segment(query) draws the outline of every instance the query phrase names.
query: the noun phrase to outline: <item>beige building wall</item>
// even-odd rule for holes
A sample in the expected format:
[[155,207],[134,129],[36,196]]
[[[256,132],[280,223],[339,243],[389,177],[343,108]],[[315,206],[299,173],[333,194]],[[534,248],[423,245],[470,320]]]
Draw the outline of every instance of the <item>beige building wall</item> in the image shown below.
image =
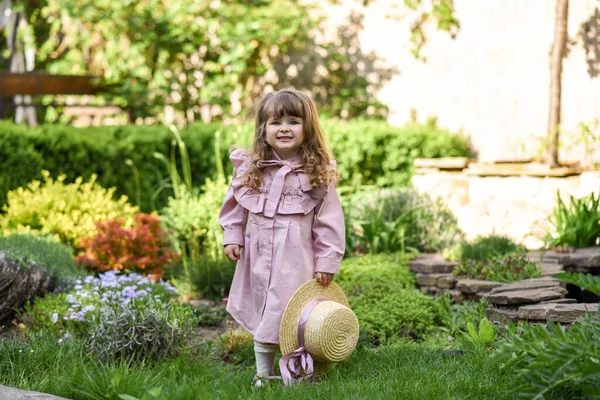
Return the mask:
[[[428,116],[437,116],[440,125],[469,135],[481,161],[532,157],[539,148],[539,138],[546,133],[549,84],[549,52],[553,40],[555,0],[454,0],[461,29],[455,41],[445,33],[432,31],[423,53],[427,58],[427,63],[416,61],[408,50],[410,17],[399,21],[387,17],[393,10],[391,3],[402,4],[402,0],[374,0],[369,7],[363,8],[360,1],[342,0],[335,7],[322,0],[333,25],[343,23],[352,9],[364,12],[364,28],[360,37],[363,52],[374,51],[390,65],[398,68],[399,72],[380,92],[380,99],[390,107],[389,123],[401,125],[410,119],[410,109],[416,109],[420,120],[424,120]],[[563,82],[563,128],[574,133],[579,122],[590,122],[600,117],[600,77],[592,78],[588,73],[588,65],[579,32],[582,23],[590,18],[600,6],[598,0],[571,0],[569,8],[569,38],[576,41],[564,63]],[[578,158],[580,154],[572,153],[569,158]]]

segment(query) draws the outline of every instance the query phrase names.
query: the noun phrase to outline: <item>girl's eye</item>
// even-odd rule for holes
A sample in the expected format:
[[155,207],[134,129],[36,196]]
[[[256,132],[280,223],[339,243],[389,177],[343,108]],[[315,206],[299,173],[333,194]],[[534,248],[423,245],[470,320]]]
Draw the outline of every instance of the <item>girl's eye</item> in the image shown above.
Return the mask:
[[295,125],[299,124],[299,121],[291,121],[292,126],[293,125]]
[[271,125],[278,125],[279,123],[279,121],[273,121],[272,120]]

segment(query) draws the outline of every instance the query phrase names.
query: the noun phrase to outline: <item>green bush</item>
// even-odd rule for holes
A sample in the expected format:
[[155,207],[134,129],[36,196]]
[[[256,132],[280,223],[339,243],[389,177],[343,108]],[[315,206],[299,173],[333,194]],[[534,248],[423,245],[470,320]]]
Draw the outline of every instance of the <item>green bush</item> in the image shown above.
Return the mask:
[[149,297],[145,299],[136,300],[125,306],[117,302],[110,302],[101,309],[102,317],[92,321],[88,332],[89,336],[88,340],[90,351],[102,360],[109,360],[114,358],[144,360],[148,358],[162,359],[181,353],[192,333],[196,320],[191,309],[175,303]]
[[351,307],[358,317],[361,328],[373,341],[381,343],[393,338],[408,337],[419,338],[443,322],[444,314],[444,309],[440,303],[433,298],[425,295],[415,289],[415,277],[409,269],[407,263],[410,257],[401,253],[389,254],[367,255],[344,259],[340,268],[340,273],[335,279],[346,292]]
[[179,263],[171,265],[165,272],[165,277],[174,282],[180,293],[190,296],[215,300],[219,300],[228,295],[231,284],[235,271],[236,263],[229,260],[225,257],[222,250],[218,257],[206,255],[201,255],[197,257],[190,257],[182,258]]
[[578,248],[589,247],[598,245],[600,240],[600,193],[597,198],[594,192],[590,195],[580,199],[570,196],[568,205],[563,201],[559,194],[557,194],[557,202],[550,219],[552,227],[546,234],[545,239],[546,245],[555,247],[560,246],[566,246]]
[[484,237],[478,236],[471,242],[461,241],[454,246],[449,248],[444,251],[445,258],[454,261],[479,260],[484,260],[496,256],[502,256],[511,253],[520,253],[524,254],[526,251],[525,247],[517,244],[512,240],[503,236],[490,235]]
[[[54,125],[46,125],[36,128],[25,127],[6,122],[0,123],[0,205],[7,203],[6,193],[40,177],[40,170],[48,170],[53,178],[67,172],[66,182],[72,182],[80,176],[87,180],[95,173],[102,187],[116,187],[116,195],[125,195],[145,212],[164,207],[168,200],[168,171],[153,155],[158,152],[178,162],[180,155],[173,141],[173,135],[166,126],[115,126],[76,128]],[[411,125],[401,128],[393,127],[381,121],[358,120],[351,122],[324,119],[323,124],[332,152],[337,158],[340,171],[344,180],[352,184],[407,185],[412,175],[414,157],[468,156],[469,152],[466,138],[431,125]],[[207,178],[217,178],[215,167],[215,138],[218,137],[221,160],[227,173],[232,173],[232,167],[228,161],[228,152],[230,145],[250,146],[254,130],[251,124],[227,125],[213,123],[209,124],[193,124],[182,130],[181,135],[188,149],[194,187],[202,185]]]
[[208,179],[200,189],[198,193],[192,193],[184,190],[179,198],[170,197],[166,207],[162,209],[160,219],[165,230],[169,232],[176,251],[182,254],[187,254],[193,257],[197,257],[201,254],[210,254],[214,256],[222,251],[222,231],[219,225],[218,218],[219,211],[223,203],[229,185],[226,181],[218,179],[214,180]]
[[459,134],[454,134],[431,123],[424,125],[409,124],[403,127],[394,127],[382,121],[358,120],[347,122],[336,120],[325,120],[323,126],[329,143],[333,152],[337,159],[338,165],[342,178],[353,185],[404,186],[409,185],[414,169],[413,164],[414,158],[463,157],[470,157],[467,137]]
[[427,333],[432,331],[437,325],[442,325],[445,315],[443,307],[433,298],[426,295],[415,289],[405,289],[397,287],[391,290],[387,288],[380,288],[375,285],[370,285],[362,294],[348,298],[350,305],[357,316],[361,327],[370,335],[380,342],[384,342],[389,339],[404,337],[421,338]]
[[29,301],[48,292],[65,289],[78,277],[85,274],[76,268],[72,255],[72,248],[45,237],[35,237],[29,234],[14,234],[7,237],[0,237],[0,297],[0,322],[11,316]]
[[0,252],[4,252],[11,258],[20,261],[24,268],[29,268],[36,266],[43,269],[60,280],[78,277],[84,275],[84,272],[78,269],[73,258],[73,249],[48,237],[36,237],[29,233],[19,233],[0,238]]
[[[179,153],[174,150],[173,135],[166,126],[112,126],[77,128],[54,125],[44,125],[37,128],[25,127],[0,120],[0,198],[0,205],[7,202],[6,193],[40,177],[40,170],[48,170],[54,179],[62,174],[68,174],[65,183],[74,182],[78,176],[88,181],[94,173],[98,176],[98,183],[104,187],[116,187],[116,196],[126,195],[146,212],[164,207],[170,194],[169,190],[159,190],[167,185],[168,170],[153,155],[159,153],[179,160]],[[222,162],[228,164],[228,148],[231,143],[249,144],[251,125],[229,126],[218,124],[193,124],[180,132],[188,148],[194,184],[199,186],[209,177],[214,177],[215,154],[215,134],[219,130],[220,136]]]
[[75,246],[79,244],[80,238],[91,235],[95,230],[95,222],[111,219],[123,218],[127,221],[131,221],[138,208],[127,204],[127,199],[124,195],[118,200],[113,199],[114,189],[105,189],[96,184],[96,178],[94,174],[88,183],[79,178],[73,184],[64,184],[65,176],[61,174],[56,181],[52,179],[47,171],[43,171],[44,182],[36,181],[30,182],[26,188],[19,188],[8,193],[8,204],[3,207],[5,214],[0,216],[0,227],[6,233],[25,230],[50,235],[55,235],[64,243]]
[[227,318],[227,313],[225,305],[219,305],[201,304],[197,306],[190,306],[194,315],[198,321],[198,325],[206,327],[212,327],[221,325]]
[[407,263],[409,257],[401,253],[389,254],[366,255],[358,257],[351,257],[343,260],[340,267],[340,274],[334,278],[340,285],[348,296],[360,295],[362,293],[367,291],[371,288],[378,288],[391,291],[400,288],[414,288],[416,281],[414,275],[408,267]]
[[364,191],[342,197],[342,204],[344,209],[347,227],[346,232],[347,254],[370,252],[375,253],[379,252],[400,251],[407,249],[414,249],[425,252],[432,252],[439,251],[462,239],[462,233],[458,227],[457,220],[443,205],[439,199],[434,201],[426,195],[420,194],[413,189],[407,188],[399,189],[385,189]]
[[536,263],[528,260],[525,254],[517,253],[510,253],[502,256],[493,256],[487,259],[481,260],[468,259],[460,263],[452,272],[456,275],[465,275],[471,278],[476,279],[500,282],[511,282],[531,278],[536,278],[541,276],[541,270]]

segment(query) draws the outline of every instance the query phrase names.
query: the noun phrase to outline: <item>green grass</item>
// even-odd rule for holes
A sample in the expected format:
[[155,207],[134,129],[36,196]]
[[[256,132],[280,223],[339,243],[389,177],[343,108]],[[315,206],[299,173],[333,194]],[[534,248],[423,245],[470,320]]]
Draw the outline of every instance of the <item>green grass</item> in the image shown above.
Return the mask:
[[320,383],[296,385],[286,389],[278,381],[263,389],[252,389],[249,384],[254,372],[251,366],[236,366],[217,361],[209,357],[205,351],[196,351],[161,363],[147,363],[131,367],[126,364],[103,365],[86,355],[85,347],[80,341],[72,340],[59,345],[55,339],[42,335],[33,335],[27,342],[6,340],[0,344],[0,384],[30,390],[34,390],[74,399],[123,399],[120,394],[149,399],[148,391],[154,389],[161,394],[156,398],[167,399],[279,399],[283,398],[304,399],[430,399],[501,398],[500,394],[510,378],[507,372],[501,373],[496,365],[487,362],[489,353],[484,350],[468,352],[459,356],[444,355],[439,349],[423,344],[400,342],[377,348],[360,347],[350,359],[340,365]]

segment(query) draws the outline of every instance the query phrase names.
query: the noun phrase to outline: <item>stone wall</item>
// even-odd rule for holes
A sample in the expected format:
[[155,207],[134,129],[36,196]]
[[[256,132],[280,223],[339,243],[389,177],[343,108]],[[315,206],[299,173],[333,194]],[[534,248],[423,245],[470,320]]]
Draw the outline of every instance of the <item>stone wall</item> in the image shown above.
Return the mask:
[[[422,292],[431,295],[446,293],[452,296],[453,300],[458,303],[483,299],[488,302],[487,317],[494,322],[519,321],[539,322],[552,321],[563,324],[569,324],[588,313],[596,314],[598,310],[598,299],[597,295],[573,297],[573,293],[568,291],[569,286],[551,276],[560,272],[578,272],[600,275],[600,252],[598,247],[579,249],[572,253],[540,252],[531,252],[527,255],[530,261],[538,263],[543,277],[508,283],[471,279],[465,276],[456,276],[453,272],[458,263],[445,261],[439,254],[431,254],[419,255],[409,263],[410,268],[416,275],[417,284]],[[591,299],[579,303],[585,297]]]
[[413,185],[418,191],[441,199],[457,218],[459,226],[470,239],[478,235],[498,234],[507,236],[531,249],[540,248],[545,229],[550,227],[548,220],[556,203],[557,192],[567,201],[569,194],[579,198],[600,190],[600,171],[582,172],[572,168],[562,168],[550,170],[543,166],[532,164],[487,164],[469,163],[461,159],[454,160],[416,160],[416,173],[412,180]]

